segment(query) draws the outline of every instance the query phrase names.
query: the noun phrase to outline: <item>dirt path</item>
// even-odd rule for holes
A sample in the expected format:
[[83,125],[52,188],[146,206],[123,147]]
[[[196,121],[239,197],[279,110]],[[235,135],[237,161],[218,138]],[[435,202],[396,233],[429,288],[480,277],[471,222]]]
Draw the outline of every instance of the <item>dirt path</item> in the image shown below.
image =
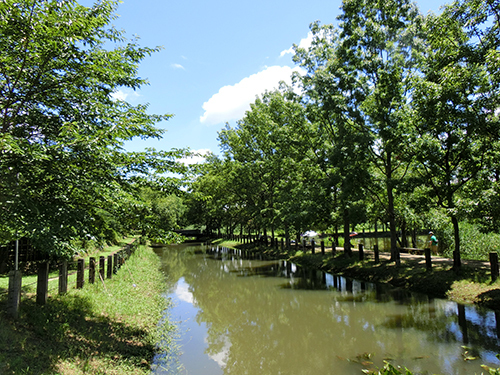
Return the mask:
[[[425,255],[412,254],[401,252],[400,255],[401,262],[411,262],[424,268],[426,265]],[[466,260],[462,259],[461,263],[466,266],[480,270],[490,270],[491,268],[490,263],[486,261],[472,260]],[[450,269],[453,265],[453,259],[432,255],[431,260],[432,266],[437,265],[445,267],[449,265]],[[381,260],[389,261],[391,254],[388,252],[379,252],[379,259]],[[374,251],[365,249],[364,252],[365,259],[375,259]],[[359,258],[359,250],[354,248],[352,250],[354,257]],[[341,253],[344,251],[343,247],[337,247],[336,251]],[[331,252],[331,248],[325,250]]]

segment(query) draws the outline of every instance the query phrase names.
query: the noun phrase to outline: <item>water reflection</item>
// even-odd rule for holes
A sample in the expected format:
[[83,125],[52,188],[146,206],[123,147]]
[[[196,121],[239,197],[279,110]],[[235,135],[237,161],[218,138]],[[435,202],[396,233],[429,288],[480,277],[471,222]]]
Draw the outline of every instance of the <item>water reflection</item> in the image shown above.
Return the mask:
[[[443,374],[468,374],[481,372],[480,365],[500,366],[495,356],[499,350],[498,325],[493,311],[477,309],[381,286],[305,269],[288,262],[267,260],[255,255],[245,260],[245,253],[221,249],[199,251],[200,247],[177,247],[161,250],[169,285],[168,293],[177,305],[170,312],[172,318],[179,322],[180,340],[183,354],[179,357],[185,374],[360,374],[362,369],[381,367],[384,359],[392,359],[393,363],[405,366],[415,372]],[[465,355],[472,353],[480,355],[480,360],[465,361]],[[167,369],[156,368],[155,374],[169,373]]]

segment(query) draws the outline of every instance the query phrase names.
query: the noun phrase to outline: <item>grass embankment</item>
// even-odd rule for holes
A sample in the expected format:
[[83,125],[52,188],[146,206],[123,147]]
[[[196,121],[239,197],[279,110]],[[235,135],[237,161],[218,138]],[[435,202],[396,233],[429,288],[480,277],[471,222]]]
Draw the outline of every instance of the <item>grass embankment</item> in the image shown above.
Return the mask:
[[150,248],[140,245],[131,257],[111,279],[105,279],[103,284],[100,280],[93,284],[86,283],[82,290],[71,289],[66,295],[49,297],[48,303],[42,306],[36,305],[34,298],[22,298],[19,318],[16,322],[5,317],[5,298],[0,301],[0,374],[149,374],[152,358],[158,351],[157,343],[162,342],[166,349],[170,344],[170,332],[174,327],[167,322],[163,326],[158,326],[168,302],[162,295],[165,290],[165,280],[160,268],[160,259]]
[[374,259],[369,257],[361,262],[356,251],[351,258],[346,257],[342,251],[338,252],[332,257],[331,250],[322,256],[316,248],[316,254],[306,253],[302,251],[293,249],[289,252],[247,244],[243,245],[234,241],[218,241],[218,245],[222,246],[259,251],[267,254],[271,257],[290,260],[297,264],[322,270],[326,272],[367,281],[385,283],[397,287],[417,292],[425,293],[433,297],[446,298],[461,303],[481,305],[496,310],[500,310],[500,279],[492,283],[490,269],[478,268],[472,264],[468,265],[465,261],[458,272],[453,271],[451,264],[434,264],[431,271],[426,270],[425,264],[420,263],[416,260],[402,260],[400,266],[383,259],[379,264],[375,264]]
[[[117,244],[104,247],[100,249],[93,247],[90,248],[81,253],[76,259],[84,259],[86,266],[89,266],[90,258],[95,257],[98,263],[100,255],[106,257],[115,253],[123,248],[127,245],[139,240],[138,235],[121,239]],[[29,270],[22,269],[23,273],[22,291],[25,295],[30,296],[34,293],[36,293],[37,275],[35,269],[32,264],[23,266]],[[51,265],[51,269],[49,273],[49,290],[53,290],[58,288],[58,281],[59,273],[57,266]],[[8,275],[0,275],[0,296],[5,293],[7,293],[9,280]],[[71,269],[68,278],[68,285],[76,285],[76,273],[73,271],[76,270],[76,260],[69,265]]]

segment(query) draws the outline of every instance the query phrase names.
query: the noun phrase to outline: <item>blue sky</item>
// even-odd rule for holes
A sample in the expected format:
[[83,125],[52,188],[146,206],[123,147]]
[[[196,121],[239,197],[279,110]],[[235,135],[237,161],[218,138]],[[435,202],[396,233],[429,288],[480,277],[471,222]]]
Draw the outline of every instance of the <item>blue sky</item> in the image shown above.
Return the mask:
[[[173,1],[159,0],[123,0],[117,11],[119,17],[112,23],[119,29],[124,29],[128,38],[138,36],[140,45],[150,47],[163,46],[162,50],[145,59],[140,66],[139,75],[151,83],[137,91],[123,91],[115,94],[133,104],[149,104],[149,112],[157,114],[174,114],[173,118],[158,125],[168,131],[161,140],[132,141],[125,145],[128,151],[140,151],[147,147],[153,147],[159,150],[169,150],[173,148],[189,148],[194,151],[220,153],[217,134],[227,122],[233,127],[242,118],[257,95],[274,88],[280,80],[288,80],[293,70],[297,68],[288,52],[293,44],[306,43],[310,23],[319,20],[322,24],[335,23],[342,1],[312,0],[305,1],[287,0],[255,0],[251,1],[217,0],[210,1],[192,0]],[[449,1],[439,0],[417,0],[421,13],[439,12],[439,8]]]

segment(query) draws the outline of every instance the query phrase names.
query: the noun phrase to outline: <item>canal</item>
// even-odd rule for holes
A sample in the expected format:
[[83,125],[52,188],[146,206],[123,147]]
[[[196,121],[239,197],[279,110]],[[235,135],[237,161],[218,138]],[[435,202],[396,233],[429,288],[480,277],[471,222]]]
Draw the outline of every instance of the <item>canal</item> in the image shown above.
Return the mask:
[[244,259],[239,252],[235,253],[225,249],[213,249],[200,245],[179,245],[156,249],[162,260],[167,279],[166,298],[171,298],[174,304],[166,314],[168,319],[176,322],[178,352],[172,356],[155,358],[154,375],[174,373],[194,375],[233,374],[362,374],[362,370],[381,368],[385,361],[406,367],[414,373],[467,375],[484,372],[481,365],[500,367],[496,354],[500,352],[498,316],[493,312],[395,289],[304,269],[287,262],[257,259]]

